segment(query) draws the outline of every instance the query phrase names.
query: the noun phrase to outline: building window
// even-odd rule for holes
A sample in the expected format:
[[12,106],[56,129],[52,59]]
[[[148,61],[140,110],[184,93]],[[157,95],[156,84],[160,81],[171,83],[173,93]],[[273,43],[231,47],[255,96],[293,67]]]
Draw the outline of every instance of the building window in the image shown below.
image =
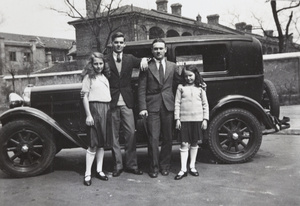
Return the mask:
[[25,52],[23,58],[24,58],[24,62],[30,62],[31,58],[30,57],[30,53],[29,52]]
[[16,61],[16,52],[11,52],[9,53],[10,61]]

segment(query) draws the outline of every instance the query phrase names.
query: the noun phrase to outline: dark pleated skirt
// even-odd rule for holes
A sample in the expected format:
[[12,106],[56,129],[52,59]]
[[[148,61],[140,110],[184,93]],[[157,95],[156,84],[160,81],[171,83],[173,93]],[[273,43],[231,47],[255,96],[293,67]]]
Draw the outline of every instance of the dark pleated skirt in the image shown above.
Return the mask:
[[109,103],[95,102],[90,102],[89,105],[91,114],[94,120],[94,125],[89,127],[88,128],[88,135],[90,139],[90,147],[95,147],[99,148],[102,147],[107,148],[111,148],[113,139],[112,138],[112,121],[110,108]]
[[181,128],[179,134],[179,141],[182,142],[187,142],[191,144],[196,144],[203,141],[203,132],[201,128],[202,122],[198,121],[200,122],[181,122]]

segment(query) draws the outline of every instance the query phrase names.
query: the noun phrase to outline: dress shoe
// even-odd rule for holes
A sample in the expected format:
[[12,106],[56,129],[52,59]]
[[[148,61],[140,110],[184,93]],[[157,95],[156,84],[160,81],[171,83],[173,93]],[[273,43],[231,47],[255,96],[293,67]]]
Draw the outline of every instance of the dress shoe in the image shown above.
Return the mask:
[[195,168],[195,171],[190,170],[189,173],[193,176],[199,176],[199,174],[197,170]]
[[158,172],[152,172],[154,173],[149,173],[149,176],[152,178],[157,178],[158,176]]
[[129,168],[124,171],[130,173],[137,175],[142,175],[143,173],[144,172],[138,169],[135,169]]
[[[187,177],[187,172],[180,171],[175,177],[174,179],[177,180],[179,180],[183,178],[183,177]],[[181,172],[182,172],[182,173],[181,174]]]
[[108,181],[108,178],[103,172],[104,176],[103,177],[100,173],[102,172],[97,172],[96,174],[96,178],[97,178],[104,181]]
[[113,177],[117,177],[121,175],[120,174],[124,171],[121,169],[119,170],[114,170],[112,175]]
[[164,177],[165,176],[169,175],[169,171],[167,170],[162,170],[161,173]]
[[[85,176],[84,179],[84,185],[89,186],[90,186],[92,182],[91,182],[91,176],[89,175]],[[85,180],[87,179],[85,178],[89,176],[90,178],[89,180]]]

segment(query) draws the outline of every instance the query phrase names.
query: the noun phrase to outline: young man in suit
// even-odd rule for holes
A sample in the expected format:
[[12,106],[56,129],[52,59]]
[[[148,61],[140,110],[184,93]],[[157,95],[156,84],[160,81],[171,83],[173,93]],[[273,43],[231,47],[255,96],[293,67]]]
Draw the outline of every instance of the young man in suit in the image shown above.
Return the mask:
[[[128,172],[138,175],[144,174],[138,167],[137,162],[136,148],[135,127],[133,111],[134,101],[131,85],[131,79],[133,68],[140,68],[144,69],[147,67],[148,63],[146,58],[141,59],[137,58],[132,55],[122,53],[125,46],[126,47],[124,33],[118,32],[113,34],[111,39],[112,43],[113,52],[106,57],[111,70],[111,76],[109,79],[111,96],[112,96],[111,106],[112,116],[113,144],[113,155],[115,162],[113,176],[116,177],[120,175],[123,171],[123,169]],[[123,166],[122,155],[119,142],[119,137],[120,127],[121,123],[123,127],[122,131],[125,139],[125,169]]]
[[[167,61],[165,56],[167,49],[165,42],[161,39],[155,39],[152,44],[152,53],[154,57],[148,64],[148,70],[141,72],[139,79],[138,95],[138,99],[140,115],[144,115],[147,116],[148,139],[149,137],[148,146],[148,152],[151,162],[149,176],[153,178],[157,178],[159,170],[163,176],[169,175],[172,149],[172,138],[174,107],[174,92],[180,78],[179,74],[177,72],[177,67],[175,63]],[[159,141],[160,135],[162,138],[161,152],[159,154]]]

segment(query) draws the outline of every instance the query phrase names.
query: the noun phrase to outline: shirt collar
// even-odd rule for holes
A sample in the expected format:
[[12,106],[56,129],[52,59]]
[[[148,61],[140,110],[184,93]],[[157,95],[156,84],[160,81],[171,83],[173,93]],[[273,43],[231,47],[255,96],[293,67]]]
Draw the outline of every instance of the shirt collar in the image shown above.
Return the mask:
[[[113,51],[113,57],[116,61],[117,57],[117,53]],[[120,58],[122,59],[123,52],[120,53]]]

